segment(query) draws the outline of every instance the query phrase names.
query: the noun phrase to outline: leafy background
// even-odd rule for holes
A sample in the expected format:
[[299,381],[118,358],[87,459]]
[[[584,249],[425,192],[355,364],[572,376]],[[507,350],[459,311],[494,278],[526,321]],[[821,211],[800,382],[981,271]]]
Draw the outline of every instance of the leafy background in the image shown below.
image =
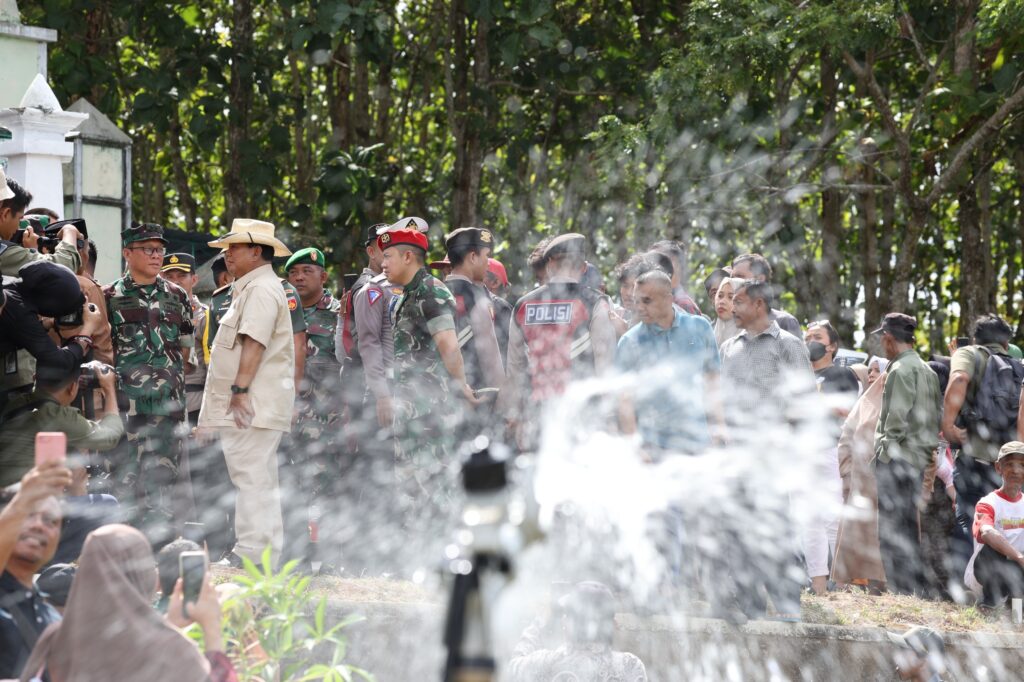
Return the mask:
[[429,219],[435,244],[453,227],[481,224],[499,236],[499,257],[521,275],[526,255],[541,236],[574,229],[592,236],[596,262],[605,269],[657,238],[674,237],[689,244],[692,290],[710,269],[747,250],[763,251],[775,261],[788,306],[803,319],[829,317],[848,335],[871,324],[890,308],[919,314],[935,351],[982,311],[1004,314],[1022,339],[1024,184],[1021,69],[1024,5],[1017,0],[837,0],[828,3],[755,0],[525,0],[322,0],[151,2],[100,0],[22,0],[24,23],[56,28],[61,40],[51,48],[51,80],[63,102],[86,96],[134,137],[134,212],[141,218],[189,230],[218,233],[237,215],[271,218],[296,243],[315,243],[326,249],[338,275],[362,261],[357,236],[364,225],[414,214]]

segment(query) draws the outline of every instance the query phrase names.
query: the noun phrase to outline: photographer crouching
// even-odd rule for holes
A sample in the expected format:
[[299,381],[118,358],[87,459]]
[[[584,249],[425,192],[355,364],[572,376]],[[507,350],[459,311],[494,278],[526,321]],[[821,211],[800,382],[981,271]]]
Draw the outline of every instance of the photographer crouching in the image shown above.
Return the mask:
[[[0,440],[4,445],[0,454],[0,488],[18,482],[34,465],[35,437],[39,432],[62,432],[66,434],[68,453],[111,450],[124,435],[124,427],[117,410],[116,393],[116,374],[111,366],[96,362],[74,367],[69,373],[61,367],[41,363],[37,365],[34,392],[12,399],[0,416]],[[59,563],[73,561],[78,555],[86,535],[99,526],[116,520],[117,501],[109,495],[88,495],[88,469],[86,460],[80,458],[72,467],[73,479],[65,504],[65,520],[61,542],[54,560]],[[97,387],[103,394],[104,411],[98,422],[86,419],[79,411],[71,406],[80,390],[92,390]]]
[[[0,315],[0,356],[4,357],[4,366],[0,369],[5,377],[19,375],[16,350],[23,349],[38,362],[60,370],[65,374],[69,374],[86,360],[92,346],[92,335],[102,327],[104,320],[98,306],[87,304],[76,275],[66,267],[44,261],[35,261],[21,268],[19,272],[20,278],[4,278],[3,285],[6,302]],[[48,327],[55,324],[70,327],[80,327],[80,333],[67,339],[63,347],[58,346],[48,334]],[[0,390],[0,409],[4,405],[11,392],[24,393],[31,383],[19,382],[14,384],[4,381],[4,390]]]

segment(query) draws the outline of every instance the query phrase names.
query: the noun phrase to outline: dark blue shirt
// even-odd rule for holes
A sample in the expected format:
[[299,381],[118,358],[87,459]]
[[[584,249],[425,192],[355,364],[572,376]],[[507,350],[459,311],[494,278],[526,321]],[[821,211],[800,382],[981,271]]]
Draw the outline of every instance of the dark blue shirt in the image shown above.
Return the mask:
[[60,621],[60,616],[55,609],[46,602],[35,587],[27,588],[5,570],[0,578],[0,678],[18,678],[31,652],[34,642],[28,642],[19,625],[17,616],[19,615],[24,628],[32,628],[37,638],[49,624]]
[[717,345],[711,325],[705,318],[676,309],[672,326],[665,330],[657,325],[641,323],[628,330],[619,341],[615,361],[616,368],[622,372],[638,373],[638,378],[632,390],[638,430],[645,445],[678,452],[700,452],[710,443],[706,414],[704,377],[708,374],[718,374],[721,366]]

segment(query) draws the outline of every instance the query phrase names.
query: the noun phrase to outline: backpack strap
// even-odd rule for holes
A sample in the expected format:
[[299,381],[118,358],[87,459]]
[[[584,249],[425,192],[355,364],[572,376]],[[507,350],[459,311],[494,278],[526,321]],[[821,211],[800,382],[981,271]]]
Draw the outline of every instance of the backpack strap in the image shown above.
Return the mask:
[[[974,372],[969,386],[967,403],[974,406],[981,381],[983,380],[984,372],[987,367],[988,355],[991,353],[984,346],[975,345]],[[983,351],[986,357],[981,356]]]

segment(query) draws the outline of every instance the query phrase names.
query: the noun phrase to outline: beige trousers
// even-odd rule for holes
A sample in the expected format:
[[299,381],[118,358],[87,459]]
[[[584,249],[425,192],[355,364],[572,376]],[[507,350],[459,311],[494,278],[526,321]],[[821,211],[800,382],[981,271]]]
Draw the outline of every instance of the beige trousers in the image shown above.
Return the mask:
[[279,483],[277,450],[283,435],[281,431],[258,428],[239,429],[232,427],[219,427],[221,442],[230,478],[237,491],[235,519],[236,544],[233,551],[236,555],[247,557],[258,563],[265,548],[269,545],[272,550],[272,558],[275,563],[280,556],[283,542],[283,524]]

